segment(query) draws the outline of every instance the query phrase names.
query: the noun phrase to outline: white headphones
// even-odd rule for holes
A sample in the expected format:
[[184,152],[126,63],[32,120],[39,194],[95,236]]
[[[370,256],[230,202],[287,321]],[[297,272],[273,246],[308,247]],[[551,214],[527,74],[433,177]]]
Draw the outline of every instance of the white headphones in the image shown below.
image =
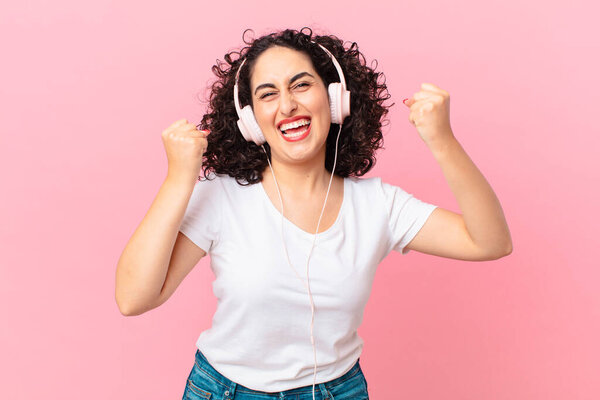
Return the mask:
[[[334,64],[340,78],[340,82],[329,83],[328,90],[331,118],[331,123],[342,124],[345,117],[350,116],[350,93],[347,89],[345,79],[341,68],[338,62],[331,52],[321,45],[317,43],[329,56]],[[235,80],[234,91],[234,102],[237,114],[239,118],[237,124],[241,133],[246,140],[260,145],[266,142],[263,134],[256,120],[250,105],[241,108],[238,95],[238,84],[239,74],[242,67],[246,60],[244,59],[237,71]]]

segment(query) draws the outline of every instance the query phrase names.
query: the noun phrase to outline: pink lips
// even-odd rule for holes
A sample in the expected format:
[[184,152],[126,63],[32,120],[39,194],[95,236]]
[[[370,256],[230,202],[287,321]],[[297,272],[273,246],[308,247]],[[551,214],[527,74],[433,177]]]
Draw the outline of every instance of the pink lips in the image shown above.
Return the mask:
[[285,140],[289,142],[293,142],[301,140],[308,136],[312,127],[312,125],[311,123],[308,127],[308,128],[305,133],[300,136],[291,138],[286,136],[282,134],[282,136]]

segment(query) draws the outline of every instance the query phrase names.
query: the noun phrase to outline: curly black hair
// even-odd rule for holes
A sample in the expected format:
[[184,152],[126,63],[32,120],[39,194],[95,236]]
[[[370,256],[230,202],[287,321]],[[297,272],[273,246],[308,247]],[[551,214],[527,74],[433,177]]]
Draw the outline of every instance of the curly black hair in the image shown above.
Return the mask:
[[[383,73],[368,66],[355,41],[346,49],[342,40],[332,35],[313,35],[312,28],[304,27],[299,31],[289,29],[272,33],[247,42],[244,37],[250,29],[243,31],[242,40],[249,46],[225,54],[223,62],[218,59],[211,69],[218,79],[212,84],[207,112],[197,127],[202,130],[209,130],[208,145],[203,157],[203,173],[205,179],[212,172],[231,176],[241,185],[255,184],[261,181],[268,162],[260,146],[245,140],[237,125],[238,116],[233,102],[233,91],[236,73],[242,61],[247,60],[240,73],[238,87],[241,107],[252,102],[249,79],[255,62],[259,55],[270,47],[281,46],[300,51],[308,55],[326,87],[332,82],[339,82],[339,76],[329,56],[315,42],[327,48],[338,61],[342,69],[350,95],[350,115],[342,123],[335,174],[341,177],[362,176],[375,165],[375,151],[383,147],[382,122],[387,121],[383,118],[393,104],[387,106],[382,103],[390,98]],[[325,167],[330,173],[333,166],[336,138],[339,125],[332,123],[327,139]],[[270,158],[270,146],[265,142],[265,150]]]

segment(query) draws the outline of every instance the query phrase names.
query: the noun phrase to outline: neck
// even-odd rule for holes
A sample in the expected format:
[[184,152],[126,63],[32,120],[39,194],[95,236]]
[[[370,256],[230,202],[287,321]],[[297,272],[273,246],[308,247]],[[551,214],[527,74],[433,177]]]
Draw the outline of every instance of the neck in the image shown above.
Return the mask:
[[[300,194],[304,197],[321,196],[323,192],[327,190],[331,176],[331,172],[325,169],[325,153],[323,152],[321,156],[304,163],[298,163],[292,164],[284,162],[275,158],[271,160],[273,171],[279,187],[282,191]],[[271,172],[268,165],[263,174],[263,180],[273,184]]]

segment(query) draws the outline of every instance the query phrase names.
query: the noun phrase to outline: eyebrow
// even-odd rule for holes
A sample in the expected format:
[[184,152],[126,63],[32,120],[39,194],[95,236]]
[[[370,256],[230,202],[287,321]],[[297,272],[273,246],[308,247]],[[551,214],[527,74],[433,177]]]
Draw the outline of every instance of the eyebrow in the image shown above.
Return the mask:
[[[311,74],[307,72],[302,72],[295,75],[289,80],[289,84],[291,84],[298,79],[299,79],[305,76],[309,76],[313,78],[315,77]],[[256,94],[260,89],[268,87],[275,88],[275,85],[271,83],[266,83],[259,85],[255,90],[254,94]]]

